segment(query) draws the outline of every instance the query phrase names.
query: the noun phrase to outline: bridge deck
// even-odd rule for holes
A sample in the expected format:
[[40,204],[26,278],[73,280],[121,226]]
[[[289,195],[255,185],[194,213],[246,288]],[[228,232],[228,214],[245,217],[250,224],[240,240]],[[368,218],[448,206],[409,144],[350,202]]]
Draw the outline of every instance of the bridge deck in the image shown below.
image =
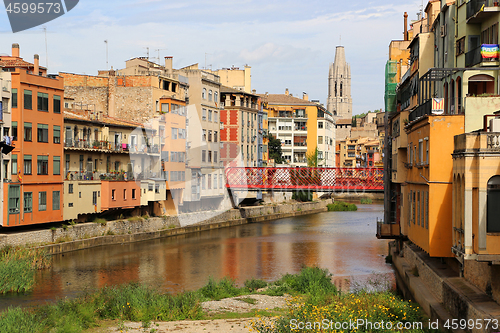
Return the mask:
[[307,167],[291,168],[243,168],[231,167],[226,169],[226,187],[232,190],[246,190],[250,191],[265,190],[290,191],[303,190],[309,190],[319,192],[345,191],[348,190],[355,191],[376,192],[383,191],[383,168],[311,168]]

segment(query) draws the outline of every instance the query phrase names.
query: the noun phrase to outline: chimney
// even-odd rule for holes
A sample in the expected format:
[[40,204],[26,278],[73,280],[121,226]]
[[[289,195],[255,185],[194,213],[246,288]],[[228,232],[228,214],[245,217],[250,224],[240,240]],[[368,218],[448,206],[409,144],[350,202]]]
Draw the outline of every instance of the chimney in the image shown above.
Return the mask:
[[285,93],[286,96],[289,96],[289,92],[288,88],[286,88]]
[[308,94],[305,92],[303,92],[303,100],[308,101],[309,99],[308,98]]
[[171,72],[173,68],[173,57],[171,56],[166,56],[165,59],[165,67],[166,71]]
[[404,41],[408,41],[408,36],[407,23],[408,15],[406,11],[404,14]]
[[20,56],[20,49],[19,44],[15,43],[13,44],[12,45],[12,57],[16,57],[19,58]]
[[253,89],[252,92],[254,94],[256,94],[256,89]]
[[34,69],[33,74],[35,75],[39,75],[39,56],[40,55],[36,54],[34,56]]

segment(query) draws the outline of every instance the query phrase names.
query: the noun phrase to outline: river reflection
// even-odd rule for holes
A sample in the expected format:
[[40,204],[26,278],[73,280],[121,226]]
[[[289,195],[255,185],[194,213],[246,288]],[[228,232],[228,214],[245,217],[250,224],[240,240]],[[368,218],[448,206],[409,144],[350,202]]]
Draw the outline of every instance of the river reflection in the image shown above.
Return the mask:
[[12,305],[23,305],[51,300],[67,296],[71,297],[89,289],[130,282],[140,282],[170,292],[196,289],[205,284],[209,276],[217,278],[229,276],[241,285],[245,280],[253,277],[273,281],[285,273],[297,273],[304,266],[317,266],[327,269],[334,274],[337,283],[349,286],[349,280],[359,283],[378,274],[378,278],[393,280],[392,267],[385,263],[384,256],[387,252],[387,241],[376,240],[376,218],[383,217],[383,205],[358,205],[358,212],[329,212],[265,222],[137,243],[100,247],[54,256],[52,269],[40,273],[34,293],[20,296],[4,296],[0,298],[0,309]]

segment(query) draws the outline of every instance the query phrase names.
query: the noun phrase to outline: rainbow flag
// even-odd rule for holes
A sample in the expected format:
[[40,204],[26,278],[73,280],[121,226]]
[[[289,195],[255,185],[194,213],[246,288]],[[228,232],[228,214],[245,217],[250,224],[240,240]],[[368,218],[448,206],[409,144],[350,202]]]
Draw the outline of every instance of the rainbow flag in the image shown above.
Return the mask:
[[495,58],[499,58],[499,51],[500,53],[499,45],[497,44],[482,44],[481,49],[481,54],[483,59],[488,58],[490,59]]

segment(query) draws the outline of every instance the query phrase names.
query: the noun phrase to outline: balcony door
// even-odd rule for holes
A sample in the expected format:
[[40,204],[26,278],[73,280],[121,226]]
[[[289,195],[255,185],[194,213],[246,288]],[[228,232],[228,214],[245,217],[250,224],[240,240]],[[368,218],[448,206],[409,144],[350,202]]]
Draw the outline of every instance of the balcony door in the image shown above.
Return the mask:
[[500,204],[499,206],[500,198],[500,176],[493,176],[488,182],[487,197],[487,233],[500,233]]

